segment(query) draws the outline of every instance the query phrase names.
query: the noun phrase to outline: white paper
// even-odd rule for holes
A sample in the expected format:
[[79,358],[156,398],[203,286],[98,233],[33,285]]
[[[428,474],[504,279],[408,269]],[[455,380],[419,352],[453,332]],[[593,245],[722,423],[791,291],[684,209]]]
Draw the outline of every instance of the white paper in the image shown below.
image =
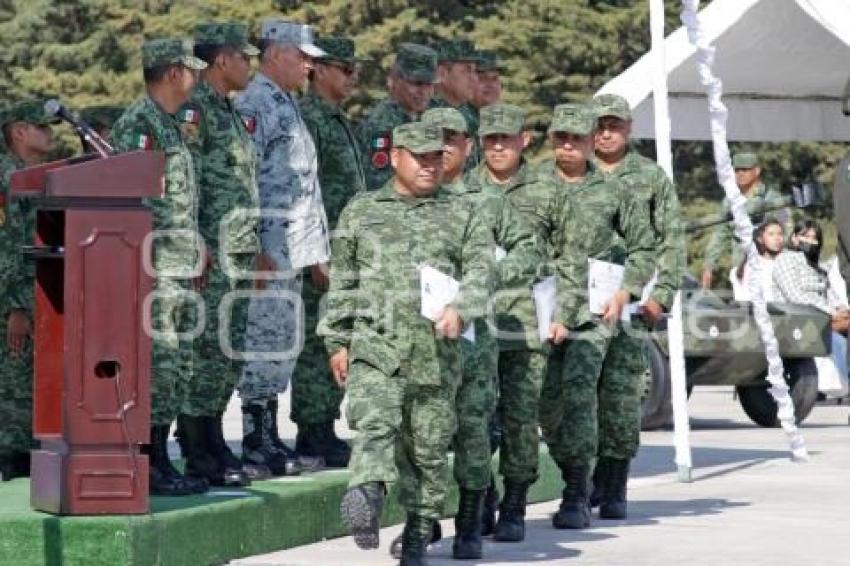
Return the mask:
[[549,327],[554,317],[555,310],[557,306],[556,295],[556,276],[549,276],[544,278],[539,282],[533,285],[533,291],[540,342],[544,342],[548,339]]
[[507,251],[502,247],[497,245],[494,252],[495,260],[497,263],[502,261],[507,255]]
[[[441,311],[455,299],[460,289],[460,282],[434,268],[426,265],[420,268],[421,314],[430,320],[436,322]],[[470,322],[461,336],[471,342],[475,342],[475,331],[474,324]]]
[[590,312],[599,315],[603,313],[605,305],[622,286],[623,279],[625,270],[624,266],[592,258],[588,258],[588,301]]

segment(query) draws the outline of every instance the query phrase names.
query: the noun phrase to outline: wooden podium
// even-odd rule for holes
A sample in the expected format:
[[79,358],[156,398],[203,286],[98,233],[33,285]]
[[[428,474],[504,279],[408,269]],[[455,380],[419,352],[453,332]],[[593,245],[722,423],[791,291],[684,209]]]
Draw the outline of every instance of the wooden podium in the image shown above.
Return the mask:
[[36,263],[34,331],[34,437],[41,441],[41,449],[32,451],[31,503],[34,509],[67,515],[147,513],[148,509],[148,456],[140,454],[140,446],[149,442],[151,342],[143,327],[143,301],[152,290],[153,278],[144,269],[144,241],[152,229],[151,213],[142,205],[142,197],[163,197],[164,154],[140,151],[99,159],[88,156],[36,166],[13,173],[10,184],[12,198],[34,198],[38,207],[34,245],[24,250]]

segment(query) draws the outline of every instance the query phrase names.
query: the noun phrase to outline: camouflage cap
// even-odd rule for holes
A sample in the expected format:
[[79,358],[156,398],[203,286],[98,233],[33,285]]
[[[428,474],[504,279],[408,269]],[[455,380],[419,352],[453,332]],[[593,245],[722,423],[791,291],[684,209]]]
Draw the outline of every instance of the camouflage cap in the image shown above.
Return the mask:
[[411,152],[417,154],[421,154],[443,150],[443,134],[442,129],[435,125],[422,122],[411,122],[396,127],[393,131],[393,147],[398,148],[405,148]]
[[120,106],[110,105],[89,106],[79,111],[79,118],[84,122],[97,129],[111,128],[118,119],[123,113],[125,109]]
[[314,43],[314,34],[311,26],[294,22],[289,22],[280,20],[272,19],[263,22],[260,35],[261,39],[272,41],[279,43],[296,45],[301,51],[311,57],[318,58],[323,57],[327,54]]
[[436,79],[436,70],[438,57],[436,52],[432,49],[423,45],[412,43],[402,43],[397,52],[393,68],[403,79],[416,82],[434,83]]
[[248,41],[248,29],[245,25],[234,22],[209,22],[196,25],[194,32],[194,37],[195,45],[222,46],[231,46],[239,49],[248,56],[255,56],[259,54],[259,49]]
[[608,115],[614,117],[627,121],[632,119],[631,109],[628,102],[624,97],[614,94],[603,94],[595,97],[593,100],[597,119]]
[[424,112],[421,117],[421,121],[428,124],[434,125],[443,129],[466,134],[470,134],[467,122],[465,118],[461,112],[455,108],[447,107],[431,108]]
[[735,154],[732,158],[732,165],[734,169],[749,169],[759,166],[759,160],[757,154],[752,152],[741,152]]
[[476,71],[482,72],[483,71],[490,71],[503,72],[504,67],[497,53],[491,50],[476,50]]
[[560,104],[554,107],[553,117],[548,132],[564,132],[581,136],[587,136],[592,132],[595,126],[596,116],[592,109],[586,105],[582,104]]
[[452,39],[442,41],[437,45],[438,63],[461,62],[477,62],[477,56],[473,43],[465,39]]
[[189,41],[173,38],[161,38],[145,41],[142,47],[142,60],[143,68],[147,69],[175,64],[181,64],[190,69],[199,70],[206,68],[207,64],[193,55],[193,43]]
[[32,99],[12,106],[4,109],[0,113],[0,126],[15,122],[24,122],[41,126],[60,123],[60,119],[56,116],[47,114],[44,109],[45,100],[39,99]]
[[515,105],[503,103],[498,103],[483,107],[480,111],[480,116],[479,135],[483,137],[488,135],[497,134],[517,135],[523,131],[525,124],[525,113],[523,109]]
[[367,60],[355,56],[355,44],[350,38],[337,36],[319,36],[315,42],[316,46],[325,52],[325,55],[317,58],[320,61],[336,61],[351,65]]

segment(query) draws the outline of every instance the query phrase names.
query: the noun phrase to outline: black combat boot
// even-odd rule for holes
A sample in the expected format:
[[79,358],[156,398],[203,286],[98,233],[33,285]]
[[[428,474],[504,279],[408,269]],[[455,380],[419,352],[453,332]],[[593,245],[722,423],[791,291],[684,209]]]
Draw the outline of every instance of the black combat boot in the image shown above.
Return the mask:
[[266,465],[258,465],[246,463],[237,458],[228,445],[224,437],[223,428],[223,414],[219,413],[216,417],[209,417],[216,420],[211,425],[210,433],[212,435],[209,440],[212,452],[219,460],[226,469],[238,470],[242,470],[249,481],[260,480],[266,480],[272,477],[271,471]]
[[386,494],[384,484],[377,482],[368,482],[348,489],[341,500],[340,511],[342,519],[357,546],[362,549],[373,549],[379,546],[380,519]]
[[456,531],[452,550],[454,559],[480,559],[482,554],[481,521],[485,490],[476,490],[476,491],[461,489],[460,494],[458,510],[455,520]]
[[604,458],[599,458],[594,469],[592,481],[592,492],[590,498],[590,506],[594,508],[599,506],[601,502],[603,493],[603,487],[606,482],[609,471],[609,467],[610,459]]
[[240,460],[231,452],[224,439],[222,423],[217,416],[204,416],[199,417],[203,422],[206,433],[206,450],[219,466],[223,480],[223,485],[227,487],[246,487],[250,485],[251,481]]
[[608,462],[608,472],[605,483],[603,485],[603,493],[600,505],[599,515],[601,519],[625,519],[627,516],[627,507],[626,494],[630,460],[611,459],[605,458]]
[[185,434],[183,429],[184,427],[183,425],[184,415],[178,415],[176,422],[175,428],[174,435],[175,440],[179,448],[181,457],[185,460],[187,457],[187,452],[185,444]]
[[13,458],[10,454],[9,456],[0,456],[0,481],[9,481],[17,477],[13,460]]
[[529,487],[528,483],[515,482],[505,479],[505,493],[499,507],[499,516],[494,531],[493,537],[495,541],[506,542],[519,542],[525,539],[525,526],[524,522],[527,492]]
[[[402,557],[403,533],[394,538],[390,545],[389,553],[394,558],[399,559]],[[429,544],[430,544],[440,541],[442,538],[442,531],[440,521],[433,521],[431,536],[430,535]]]
[[324,459],[326,466],[332,468],[346,468],[350,459],[351,450],[347,443],[337,437],[334,428],[334,422],[317,424],[299,424],[296,439],[295,451],[302,457],[307,456],[316,458],[320,457]]
[[499,494],[495,483],[495,479],[491,477],[490,484],[486,491],[482,511],[482,527],[481,532],[482,536],[488,536],[493,534],[496,522],[496,512],[499,502]]
[[552,520],[553,527],[557,529],[582,529],[590,526],[591,514],[588,499],[588,481],[589,467],[581,465],[564,465],[562,469],[562,476],[566,485],[562,493],[562,500],[559,510],[553,515]]
[[255,465],[263,465],[269,468],[273,476],[287,476],[298,475],[301,469],[297,461],[288,459],[287,455],[274,446],[269,431],[271,427],[269,416],[265,406],[254,404],[242,405],[243,424],[242,459],[244,463]]
[[408,514],[407,519],[402,536],[402,550],[400,566],[427,566],[426,554],[427,546],[432,535],[434,521],[414,514]]
[[208,419],[204,417],[181,415],[181,427],[186,454],[185,473],[187,477],[204,479],[212,486],[221,487],[226,485],[231,486],[234,478],[225,476],[224,469],[211,451],[209,440],[210,435],[209,430]]
[[180,496],[198,493],[172,465],[167,452],[167,441],[170,426],[166,425],[153,425],[150,432],[151,442],[146,451],[149,457],[149,491],[150,495],[174,496]]
[[317,456],[303,454],[296,449],[294,450],[284,443],[279,435],[277,418],[278,416],[278,401],[276,396],[267,400],[265,418],[264,422],[269,436],[274,447],[285,455],[288,460],[296,463],[299,467],[301,472],[314,472],[322,470],[325,466],[325,460],[321,455]]

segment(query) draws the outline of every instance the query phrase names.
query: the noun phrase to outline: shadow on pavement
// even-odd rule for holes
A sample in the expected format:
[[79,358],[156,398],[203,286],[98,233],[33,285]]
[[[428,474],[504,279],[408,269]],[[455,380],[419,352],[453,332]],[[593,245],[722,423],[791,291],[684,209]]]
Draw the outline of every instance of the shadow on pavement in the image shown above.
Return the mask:
[[[772,460],[789,458],[789,452],[785,451],[740,448],[692,447],[692,459],[694,469],[737,464],[750,464],[754,461],[761,462]],[[638,455],[632,463],[630,478],[648,477],[676,472],[674,461],[674,450],[673,446],[653,445],[643,445],[640,449]]]

